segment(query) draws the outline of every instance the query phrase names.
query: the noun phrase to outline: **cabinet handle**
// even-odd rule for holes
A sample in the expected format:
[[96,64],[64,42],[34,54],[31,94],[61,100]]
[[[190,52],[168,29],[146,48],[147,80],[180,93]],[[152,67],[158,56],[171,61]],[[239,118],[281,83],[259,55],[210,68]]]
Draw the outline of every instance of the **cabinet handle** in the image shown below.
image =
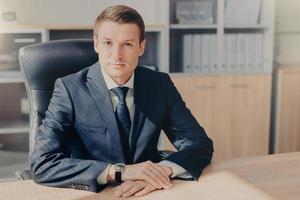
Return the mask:
[[213,85],[198,85],[194,87],[196,88],[194,89],[201,90],[209,90],[217,88]]
[[247,84],[230,84],[230,87],[233,88],[247,88],[250,86]]

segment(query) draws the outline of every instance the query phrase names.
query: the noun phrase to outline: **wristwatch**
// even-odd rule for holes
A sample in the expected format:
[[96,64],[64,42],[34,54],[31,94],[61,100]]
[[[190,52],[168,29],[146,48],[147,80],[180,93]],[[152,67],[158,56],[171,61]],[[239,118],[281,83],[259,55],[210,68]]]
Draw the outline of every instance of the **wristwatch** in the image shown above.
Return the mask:
[[123,163],[117,163],[114,165],[115,175],[115,181],[119,183],[123,182],[122,181],[122,174],[125,170],[126,169],[126,165]]

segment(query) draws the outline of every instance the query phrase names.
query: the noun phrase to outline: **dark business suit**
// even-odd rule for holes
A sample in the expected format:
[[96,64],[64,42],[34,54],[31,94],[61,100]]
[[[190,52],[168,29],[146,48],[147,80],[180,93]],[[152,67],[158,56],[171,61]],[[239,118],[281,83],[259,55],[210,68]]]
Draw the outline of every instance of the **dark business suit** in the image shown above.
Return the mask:
[[[98,192],[105,186],[97,184],[96,177],[111,163],[125,162],[121,142],[109,92],[102,75],[99,62],[76,73],[56,80],[54,91],[44,120],[35,138],[35,144],[30,161],[33,177],[36,182],[51,186],[68,187]],[[142,67],[137,67],[135,71],[134,90],[134,97],[135,111],[133,123],[129,138],[129,143],[133,157],[133,164],[149,160],[156,162],[161,160],[156,146],[162,128],[170,140],[179,151],[167,157],[166,160],[176,163],[189,172],[194,179],[198,179],[203,169],[211,160],[213,149],[212,141],[206,135],[204,130],[197,122],[186,107],[174,85],[167,74],[153,71]]]

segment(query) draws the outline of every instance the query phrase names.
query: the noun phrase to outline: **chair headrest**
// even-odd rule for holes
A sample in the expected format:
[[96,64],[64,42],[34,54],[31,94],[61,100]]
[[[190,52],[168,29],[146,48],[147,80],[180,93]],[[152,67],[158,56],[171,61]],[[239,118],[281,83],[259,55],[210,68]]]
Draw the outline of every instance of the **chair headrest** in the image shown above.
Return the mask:
[[94,51],[94,47],[93,40],[85,39],[73,39],[71,40],[62,40],[52,41],[24,47],[20,49],[19,54],[19,58],[21,69],[24,73],[27,84],[30,90],[53,90],[55,80],[60,77],[62,77],[72,73],[74,73],[84,68],[89,66],[98,61],[98,54]]

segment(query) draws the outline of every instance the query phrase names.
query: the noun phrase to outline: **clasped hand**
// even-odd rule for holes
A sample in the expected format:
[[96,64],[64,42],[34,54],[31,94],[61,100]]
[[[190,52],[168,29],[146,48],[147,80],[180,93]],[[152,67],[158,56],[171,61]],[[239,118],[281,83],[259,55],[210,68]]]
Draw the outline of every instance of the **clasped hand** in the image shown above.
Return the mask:
[[116,197],[120,197],[141,196],[147,194],[155,190],[162,189],[168,189],[172,187],[172,185],[170,181],[170,177],[172,173],[172,169],[169,167],[161,165],[157,163],[154,163],[150,161],[147,161],[142,163],[127,165],[125,170],[122,175],[122,179],[124,182],[119,186],[115,192]]

